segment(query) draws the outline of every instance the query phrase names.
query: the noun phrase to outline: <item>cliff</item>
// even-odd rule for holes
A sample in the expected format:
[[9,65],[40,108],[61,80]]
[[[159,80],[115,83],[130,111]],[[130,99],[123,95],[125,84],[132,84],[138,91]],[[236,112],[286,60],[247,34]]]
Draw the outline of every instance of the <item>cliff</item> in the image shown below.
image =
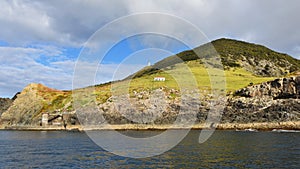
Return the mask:
[[[179,119],[182,123],[187,122],[196,115],[196,124],[201,124],[206,120],[209,112],[212,107],[210,107],[211,101],[211,95],[201,95],[200,102],[194,99],[186,100],[182,101],[179,97],[174,98],[170,98],[171,95],[179,95],[181,91],[166,88],[162,88],[154,91],[147,91],[137,92],[132,96],[125,95],[119,96],[113,96],[103,103],[97,105],[96,108],[87,106],[77,112],[81,119],[86,119],[82,122],[86,125],[101,125],[105,121],[111,124],[140,124],[157,125],[172,124]],[[279,78],[274,80],[250,86],[236,91],[234,95],[230,95],[225,98],[219,98],[220,101],[225,100],[226,104],[220,123],[223,124],[229,123],[234,124],[269,123],[292,122],[300,121],[300,99],[298,99],[300,88],[300,76],[295,77]],[[129,103],[132,104],[132,107],[126,105]],[[196,114],[191,113],[195,109]],[[156,93],[157,96],[153,97]],[[177,116],[181,113],[180,117]]]
[[2,113],[6,111],[11,105],[13,101],[12,99],[6,98],[0,98],[0,115],[1,117]]
[[[41,119],[41,114],[50,110],[51,109],[57,109],[55,102],[58,97],[62,97],[65,93],[65,92],[49,88],[41,84],[36,84],[32,83],[25,87],[21,93],[17,95],[11,106],[1,115],[1,123],[9,125],[33,125],[31,124],[37,125]],[[61,102],[57,104],[62,104]]]
[[245,88],[235,91],[235,96],[228,99],[228,103],[223,115],[223,121],[226,122],[249,123],[256,122],[273,122],[296,121],[300,121],[300,101],[299,97],[300,91],[300,76],[292,77],[280,78],[270,81],[255,85],[249,86]]

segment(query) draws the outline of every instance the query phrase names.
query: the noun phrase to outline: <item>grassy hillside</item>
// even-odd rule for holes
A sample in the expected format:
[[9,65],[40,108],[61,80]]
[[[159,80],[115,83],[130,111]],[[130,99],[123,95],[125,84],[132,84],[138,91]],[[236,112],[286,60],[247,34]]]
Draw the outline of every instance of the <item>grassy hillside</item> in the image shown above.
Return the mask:
[[[248,72],[258,76],[274,77],[275,76],[284,76],[289,74],[300,70],[300,61],[286,54],[279,53],[272,50],[266,47],[259,45],[236,40],[226,39],[221,39],[210,42],[212,44],[205,44],[192,50],[184,51],[178,54],[164,59],[158,62],[152,66],[145,68],[133,75],[136,78],[140,77],[144,75],[150,75],[159,72],[159,70],[169,67],[173,68],[174,65],[178,63],[189,61],[198,60],[201,64],[201,59],[205,59],[208,60],[215,57],[217,54],[221,59],[222,63],[225,69],[236,68],[243,68],[248,71]],[[213,50],[212,45],[214,48]],[[196,56],[195,51],[197,54]],[[132,76],[128,77],[131,78]]]
[[[214,58],[217,54],[220,58],[224,67],[226,78],[226,91],[231,92],[251,84],[255,84],[270,80],[278,77],[287,76],[294,72],[299,71],[300,67],[300,61],[286,54],[279,53],[260,45],[235,40],[227,39],[214,40],[211,44],[205,44],[193,50],[185,51],[173,56],[168,57],[151,66],[146,67],[134,74],[128,77],[127,79],[132,79],[130,84],[132,90],[140,88],[156,88],[160,86],[166,86],[172,88],[178,88],[178,84],[172,75],[176,75],[180,74],[184,77],[190,77],[191,74],[185,71],[186,66],[189,68],[196,80],[200,89],[210,89],[211,86],[209,76],[201,59],[206,59],[207,63],[214,66],[212,61],[210,64],[210,59]],[[153,78],[157,76],[162,76],[166,77],[166,82],[153,82]],[[185,66],[181,65],[184,60]],[[213,51],[212,44],[215,49]],[[196,51],[198,55],[196,55],[194,51]],[[185,76],[184,72],[187,73]]]
[[[172,88],[178,89],[178,85],[175,79],[170,75],[176,75],[181,74],[182,77],[186,77],[193,78],[189,76],[191,75],[195,78],[200,89],[206,90],[205,89],[209,90],[211,85],[209,77],[206,69],[204,65],[197,60],[189,61],[185,64],[189,67],[192,74],[182,74],[184,67],[179,64],[174,65],[172,69],[164,69],[157,71],[154,73],[146,73],[141,76],[137,78],[133,78],[130,83],[131,89],[146,88],[157,88],[161,86],[166,86]],[[233,67],[225,70],[226,80],[226,86],[227,92],[231,92],[246,86],[251,83],[255,84],[270,80],[276,77],[266,77],[254,75],[253,73],[249,72],[244,69],[240,67]],[[153,82],[153,78],[157,76],[161,76],[166,77],[166,82]],[[217,76],[213,78],[218,78]]]
[[[86,105],[94,102],[93,98],[96,98],[97,104],[105,103],[112,95],[112,91],[117,92],[129,91],[130,96],[137,92],[150,91],[164,86],[164,90],[168,90],[179,89],[181,84],[185,87],[192,87],[192,81],[195,80],[199,89],[201,90],[202,94],[210,91],[211,82],[206,68],[202,61],[195,55],[194,51],[184,51],[175,56],[171,56],[162,60],[151,66],[146,67],[129,77],[121,81],[113,82],[105,84],[97,85],[93,88],[90,87],[76,90],[82,105]],[[279,76],[287,76],[291,73],[298,71],[300,68],[300,61],[288,55],[279,53],[262,46],[239,41],[225,39],[221,39],[212,42],[217,52],[211,49],[210,43],[203,45],[195,49],[197,53],[209,63],[214,56],[219,55],[224,66],[224,71],[226,78],[226,87],[225,92],[229,93],[244,87],[250,84],[256,84],[274,79]],[[1,118],[11,122],[16,121],[19,123],[27,124],[31,121],[38,121],[42,112],[56,113],[59,112],[70,112],[74,110],[72,106],[72,91],[61,91],[50,89],[41,85],[34,84],[26,87],[14,102],[12,106],[7,110]],[[154,82],[153,77],[162,76],[167,79],[163,82]],[[220,71],[219,67],[210,63],[215,71]],[[175,94],[171,94],[171,98],[180,97]],[[223,78],[215,76],[212,78]],[[90,92],[85,91],[90,90]]]
[[290,67],[290,72],[292,72],[296,71],[300,69],[300,61],[286,54],[276,52],[264,46],[246,42],[228,39],[220,39],[212,42],[213,45],[221,57],[224,65],[229,66],[231,65],[225,61],[229,61],[240,60],[242,56],[249,60],[249,59],[254,58],[256,62],[258,62],[262,60],[269,60],[275,63],[277,66],[282,67]]

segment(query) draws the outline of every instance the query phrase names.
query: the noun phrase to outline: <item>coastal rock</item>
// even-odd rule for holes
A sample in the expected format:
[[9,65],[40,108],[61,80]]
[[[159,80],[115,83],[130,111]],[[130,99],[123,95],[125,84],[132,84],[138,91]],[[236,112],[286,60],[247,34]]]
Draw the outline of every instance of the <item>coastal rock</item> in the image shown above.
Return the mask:
[[15,99],[12,104],[6,111],[2,113],[1,118],[1,123],[7,125],[39,125],[40,123],[41,118],[41,114],[45,108],[49,106],[51,104],[58,98],[56,94],[58,93],[62,93],[61,91],[49,88],[41,84],[36,84],[32,83],[34,84],[30,84],[24,88],[22,92],[18,94],[14,97]]
[[248,98],[242,102],[241,99],[237,99],[229,101],[224,111],[222,118],[222,123],[243,123],[264,122],[277,122],[292,121],[296,121],[300,120],[300,99],[283,99],[273,100],[269,98]]
[[8,98],[0,98],[0,115],[1,117],[2,113],[6,111],[12,104],[13,100]]
[[[106,101],[99,103],[95,102],[94,97],[90,96],[83,91],[79,93],[79,104],[83,104],[81,107],[76,109],[76,114],[80,123],[85,126],[99,126],[107,124],[119,125],[124,124],[143,124],[152,126],[157,125],[174,124],[175,122],[178,124],[202,124],[208,119],[217,123],[226,124],[275,123],[295,121],[300,121],[300,99],[298,99],[300,86],[300,76],[295,77],[282,78],[260,84],[250,86],[236,91],[234,96],[223,97],[213,102],[213,94],[203,93],[199,96],[192,95],[197,92],[191,91],[184,96],[180,95],[183,91],[179,92],[178,90],[165,88],[160,88],[152,91],[148,90],[135,91],[132,95],[115,95],[108,97]],[[54,91],[39,84],[31,84],[24,89],[17,97],[9,108],[1,115],[1,122],[9,126],[14,125],[38,125],[41,118],[41,112],[49,110],[49,105],[62,105],[51,111],[55,114],[68,110],[68,107],[72,106],[72,99],[66,100],[62,91]],[[226,103],[225,107],[223,112],[222,105]]]
[[300,121],[300,101],[299,97],[300,89],[300,75],[295,77],[280,78],[274,80],[259,84],[246,87],[235,92],[235,97],[228,99],[227,105],[222,118],[222,122],[227,123],[242,123],[265,122],[273,122],[296,121]]
[[31,84],[24,88],[24,90],[19,94],[17,98],[9,108],[9,109],[2,114],[1,119],[2,123],[15,124],[17,123],[22,124],[31,124],[32,122],[32,115],[36,112],[40,111],[43,108],[41,100],[44,99],[40,97],[37,93],[36,87],[37,89],[37,84]]
[[[168,98],[169,92],[176,92],[175,90],[165,91],[161,89],[156,89],[150,93],[144,91],[135,93],[135,97],[131,97],[128,95],[123,95],[113,96],[109,98],[107,102],[97,105],[90,105],[85,107],[81,110],[77,111],[78,116],[80,122],[84,125],[102,125],[106,123],[111,124],[173,124],[174,122],[182,124],[190,124],[197,121],[197,117],[201,118],[203,121],[205,116],[197,115],[197,113],[199,110],[199,101],[192,94],[188,94],[183,97],[182,100],[177,100],[178,98],[174,100]],[[145,99],[140,100],[139,96],[143,97]]]
[[235,92],[236,97],[237,96],[248,97],[264,97],[269,96],[273,98],[274,99],[279,99],[298,98],[300,95],[300,76],[295,76],[297,77],[289,77],[277,79],[263,83],[246,87]]

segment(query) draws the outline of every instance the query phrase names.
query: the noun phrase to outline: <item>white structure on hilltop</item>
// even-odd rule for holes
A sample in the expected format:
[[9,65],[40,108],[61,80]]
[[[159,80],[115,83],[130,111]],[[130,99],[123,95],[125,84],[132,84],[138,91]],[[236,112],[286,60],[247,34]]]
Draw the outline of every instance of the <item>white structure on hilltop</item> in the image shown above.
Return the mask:
[[154,77],[154,81],[165,81],[165,77]]

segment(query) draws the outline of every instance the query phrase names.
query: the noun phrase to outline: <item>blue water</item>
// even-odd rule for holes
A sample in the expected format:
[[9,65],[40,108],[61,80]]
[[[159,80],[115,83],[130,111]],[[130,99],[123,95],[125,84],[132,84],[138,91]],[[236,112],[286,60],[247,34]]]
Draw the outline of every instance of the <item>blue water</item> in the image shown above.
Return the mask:
[[[118,156],[110,153],[102,149],[92,142],[84,132],[75,132],[53,131],[44,132],[36,131],[0,131],[0,168],[300,168],[300,133],[257,132],[218,131],[216,131],[210,139],[203,144],[197,143],[199,135],[199,131],[191,131],[187,137],[178,145],[169,151],[161,155],[149,158],[139,159],[134,159]],[[160,133],[157,131],[132,131],[130,135],[154,135]]]

